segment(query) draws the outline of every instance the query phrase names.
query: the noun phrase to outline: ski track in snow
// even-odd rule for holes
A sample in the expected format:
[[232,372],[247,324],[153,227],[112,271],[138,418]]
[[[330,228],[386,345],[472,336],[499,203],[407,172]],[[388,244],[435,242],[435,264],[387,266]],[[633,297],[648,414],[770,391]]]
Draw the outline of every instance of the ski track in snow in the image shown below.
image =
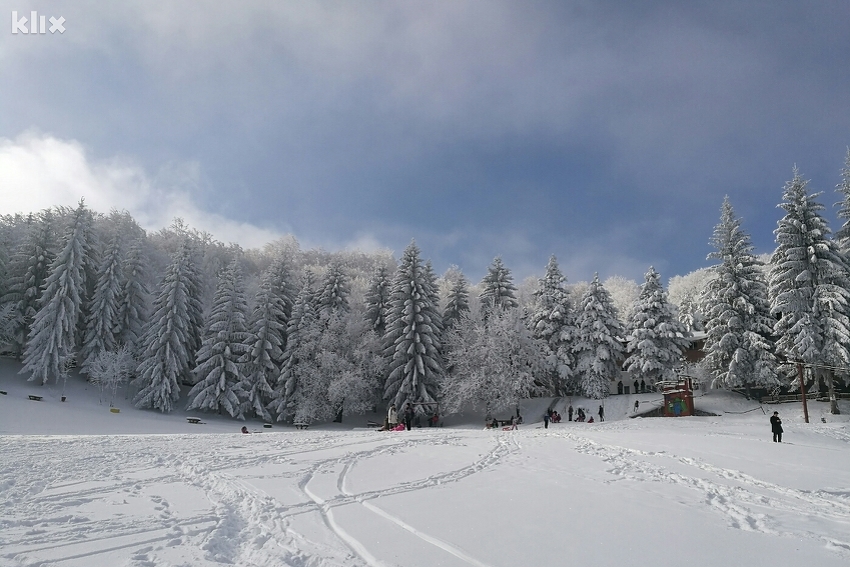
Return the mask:
[[[850,557],[850,540],[845,529],[850,520],[850,492],[822,490],[811,492],[786,487],[762,480],[736,470],[718,467],[697,459],[660,452],[643,451],[600,443],[573,433],[561,433],[560,436],[575,442],[575,451],[597,457],[610,465],[609,473],[622,478],[640,482],[657,482],[673,484],[693,490],[702,495],[702,501],[725,518],[732,528],[786,537],[802,537],[820,539],[832,550]],[[836,527],[835,537],[787,528],[778,513],[826,519],[825,524],[832,524]],[[694,475],[683,474],[663,464],[664,458],[696,471]],[[827,435],[840,439],[847,438],[843,433],[832,430]],[[716,480],[696,475],[699,471]]]
[[[200,436],[44,437],[0,437],[0,453],[21,455],[0,472],[0,565],[83,565],[115,551],[130,559],[123,564],[134,567],[152,567],[176,564],[165,557],[171,548],[189,547],[191,559],[182,564],[283,565],[318,567],[325,565],[387,567],[334,519],[333,508],[356,503],[474,566],[485,565],[451,544],[424,533],[366,502],[384,496],[419,490],[461,480],[498,463],[502,457],[518,450],[512,435],[498,436],[491,452],[464,467],[382,489],[352,495],[345,487],[346,474],[356,464],[373,456],[411,450],[422,444],[459,442],[454,435],[445,433],[403,437],[383,437],[371,433],[362,436],[316,435],[264,435],[261,443],[244,444],[223,436],[204,436],[204,443],[193,445]],[[292,470],[265,475],[263,479],[288,479],[305,494],[305,502],[284,504],[232,472],[272,464],[289,466]],[[208,503],[206,511],[198,514],[177,514],[167,497],[157,493],[169,484],[200,489]],[[312,540],[290,527],[293,516],[317,513],[341,545]],[[119,508],[130,499],[145,500],[151,511],[149,516],[87,513],[92,505]],[[309,487],[317,472],[325,472],[340,467],[336,494],[323,498]],[[321,451],[334,455],[323,459]],[[341,446],[348,452],[339,456]]]
[[[373,432],[340,435],[335,433],[273,434],[239,437],[218,435],[45,437],[0,437],[0,454],[16,456],[2,464],[0,479],[0,565],[28,566],[105,564],[104,557],[121,557],[127,567],[237,565],[315,567],[388,567],[395,564],[381,558],[381,551],[358,539],[335,509],[357,505],[380,520],[461,563],[479,567],[492,567],[458,544],[420,529],[411,520],[388,512],[379,499],[460,481],[501,464],[510,456],[523,457],[520,441],[559,437],[577,452],[604,461],[609,477],[589,476],[595,482],[667,483],[685,490],[688,505],[700,504],[723,518],[731,528],[777,536],[816,539],[833,552],[850,558],[850,489],[797,490],[697,459],[600,443],[575,431],[528,429],[518,433],[462,431],[416,432],[404,435],[377,435]],[[424,445],[463,444],[472,439],[491,444],[490,449],[470,462],[421,478],[357,493],[350,489],[349,474],[375,457],[415,451]],[[296,519],[315,517],[325,533],[306,533]],[[839,441],[850,442],[846,432],[825,426],[817,432]],[[121,507],[129,502],[144,504],[149,513],[121,514]],[[819,531],[806,531],[799,522],[786,521],[790,516],[812,518]],[[293,489],[288,502],[266,491],[282,485]],[[195,490],[195,506],[186,507],[183,497]],[[332,486],[325,475],[335,475]]]

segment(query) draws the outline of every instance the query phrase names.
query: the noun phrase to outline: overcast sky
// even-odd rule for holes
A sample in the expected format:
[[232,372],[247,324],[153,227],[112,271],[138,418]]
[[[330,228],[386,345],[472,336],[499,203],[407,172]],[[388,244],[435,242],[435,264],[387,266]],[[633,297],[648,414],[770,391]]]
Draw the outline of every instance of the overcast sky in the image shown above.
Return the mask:
[[[455,0],[199,2],[0,1],[0,213],[23,212],[85,199],[97,211],[126,207],[147,229],[160,229],[177,216],[223,240],[254,247],[290,232],[306,247],[402,250],[413,237],[439,273],[455,263],[475,281],[498,254],[519,278],[542,273],[549,255],[556,254],[570,282],[617,274],[640,280],[650,264],[666,279],[707,265],[708,243],[726,193],[761,253],[771,251],[783,185],[796,165],[822,197],[836,230],[832,206],[850,136],[850,1],[714,0],[707,2],[604,0],[536,2]],[[64,18],[65,33],[12,34],[12,10],[29,19],[31,9],[48,18]]]

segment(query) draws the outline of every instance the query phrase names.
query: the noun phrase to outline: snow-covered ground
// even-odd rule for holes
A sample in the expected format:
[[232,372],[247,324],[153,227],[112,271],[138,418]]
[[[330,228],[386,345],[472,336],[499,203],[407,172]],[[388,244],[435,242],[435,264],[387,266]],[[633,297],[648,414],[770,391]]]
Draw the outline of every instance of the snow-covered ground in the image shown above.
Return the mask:
[[[780,411],[787,443],[772,443],[767,416],[757,404],[719,391],[698,398],[696,407],[721,414],[717,417],[628,419],[635,396],[615,396],[605,401],[607,422],[553,424],[545,430],[539,420],[547,399],[524,403],[526,422],[518,431],[484,431],[477,416],[447,420],[447,426],[395,433],[358,428],[366,419],[298,431],[278,425],[271,429],[249,422],[253,435],[238,434],[241,422],[203,415],[205,425],[188,425],[185,412],[167,416],[135,410],[119,395],[116,414],[80,383],[68,383],[68,402],[60,402],[61,388],[36,386],[13,374],[16,364],[3,359],[0,370],[0,468],[0,566],[279,566],[483,566],[580,565],[590,567],[644,565],[847,566],[850,556],[850,404],[842,403],[843,416],[827,415],[825,404],[810,403],[811,423],[804,425],[800,405],[765,406],[765,412]],[[574,398],[573,405],[595,410],[599,404]],[[640,397],[646,410],[658,396],[649,393]],[[32,393],[45,396],[40,403],[26,399]]]

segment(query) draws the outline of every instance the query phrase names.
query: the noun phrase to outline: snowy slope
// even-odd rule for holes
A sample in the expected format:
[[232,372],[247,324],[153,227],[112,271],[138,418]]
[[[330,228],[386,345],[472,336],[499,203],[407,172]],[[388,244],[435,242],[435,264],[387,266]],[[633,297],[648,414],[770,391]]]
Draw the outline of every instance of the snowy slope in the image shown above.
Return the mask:
[[[165,416],[124,408],[114,415],[89,392],[73,389],[63,405],[49,387],[33,386],[6,372],[0,376],[0,441],[0,566],[208,566],[226,564],[252,566],[432,566],[623,565],[847,565],[850,560],[850,434],[845,415],[804,425],[797,405],[780,405],[788,443],[771,443],[768,419],[757,404],[718,391],[698,399],[698,406],[723,415],[705,418],[627,419],[634,397],[613,397],[606,400],[606,423],[526,424],[517,431],[487,431],[471,425],[395,433],[336,426],[299,431],[278,427],[251,435],[236,434],[241,422],[204,417],[206,426],[187,425],[184,415]],[[527,420],[547,406],[545,399],[526,404]],[[31,390],[47,393],[43,402],[30,402],[24,394]],[[573,404],[596,410],[591,401],[574,399]],[[812,403],[812,414],[820,417],[824,404]],[[653,395],[647,394],[641,406],[650,407]],[[18,435],[29,428],[38,434]]]

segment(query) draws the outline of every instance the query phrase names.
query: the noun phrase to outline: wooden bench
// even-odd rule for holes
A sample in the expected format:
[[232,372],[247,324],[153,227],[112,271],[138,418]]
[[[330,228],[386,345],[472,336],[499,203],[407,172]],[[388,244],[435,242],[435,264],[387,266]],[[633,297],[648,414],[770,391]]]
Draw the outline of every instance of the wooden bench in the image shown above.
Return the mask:
[[265,428],[271,428],[274,426],[270,423],[264,423],[263,426]]
[[42,396],[30,395],[29,394],[28,399],[34,401],[40,401],[42,400]]
[[297,422],[293,424],[297,429],[306,429],[309,427],[309,423],[303,422]]
[[195,417],[187,417],[187,422],[190,424],[204,424],[201,420],[201,418]]

